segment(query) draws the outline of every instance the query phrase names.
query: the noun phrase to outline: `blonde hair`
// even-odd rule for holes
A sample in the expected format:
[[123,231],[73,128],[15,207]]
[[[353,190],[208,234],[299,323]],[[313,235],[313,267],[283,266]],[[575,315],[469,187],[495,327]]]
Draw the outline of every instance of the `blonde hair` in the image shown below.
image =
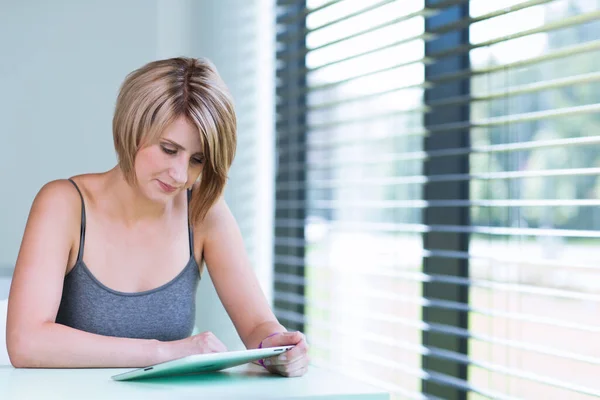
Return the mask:
[[135,184],[134,160],[139,148],[156,141],[167,126],[183,115],[198,128],[205,159],[198,188],[193,192],[190,207],[190,219],[192,223],[203,220],[209,210],[223,192],[236,149],[236,118],[232,97],[213,64],[208,60],[182,57],[153,61],[130,73],[122,84],[117,100],[113,121],[113,137],[119,165],[129,183]]

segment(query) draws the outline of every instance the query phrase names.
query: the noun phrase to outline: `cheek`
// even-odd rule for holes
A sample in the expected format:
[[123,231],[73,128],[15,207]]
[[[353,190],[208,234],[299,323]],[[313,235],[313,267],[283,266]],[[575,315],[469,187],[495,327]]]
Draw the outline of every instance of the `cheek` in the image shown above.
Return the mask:
[[162,155],[155,151],[148,150],[139,152],[136,158],[136,171],[138,175],[145,176],[151,175],[155,173],[160,171],[164,163]]

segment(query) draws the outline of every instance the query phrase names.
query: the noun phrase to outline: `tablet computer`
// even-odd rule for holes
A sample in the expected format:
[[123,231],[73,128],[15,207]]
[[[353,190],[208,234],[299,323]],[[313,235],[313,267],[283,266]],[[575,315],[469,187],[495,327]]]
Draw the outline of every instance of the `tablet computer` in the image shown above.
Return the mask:
[[141,368],[136,369],[112,376],[113,380],[119,381],[176,375],[204,372],[210,372],[217,371],[265,358],[276,356],[290,350],[294,346],[281,346],[277,347],[215,353],[199,354],[193,355]]

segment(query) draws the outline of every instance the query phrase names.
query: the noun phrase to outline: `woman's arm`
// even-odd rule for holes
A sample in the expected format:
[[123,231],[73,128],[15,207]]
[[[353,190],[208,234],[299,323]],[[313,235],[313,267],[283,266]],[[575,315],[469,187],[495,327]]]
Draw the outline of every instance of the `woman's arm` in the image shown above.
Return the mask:
[[40,190],[32,205],[14,272],[9,296],[6,337],[8,353],[12,364],[16,367],[55,368],[68,367],[137,367],[150,365],[168,359],[169,353],[163,343],[153,340],[117,338],[92,334],[55,323],[62,292],[64,278],[70,253],[78,250],[78,242],[81,210],[80,199],[73,185],[65,180],[49,182]]
[[309,361],[307,353],[308,347],[303,334],[299,332],[288,332],[276,319],[267,301],[249,262],[238,226],[224,199],[220,198],[216,204],[212,207],[198,230],[198,235],[202,235],[204,256],[209,272],[218,294],[240,337],[247,348],[257,348],[261,342],[264,347],[295,345],[293,349],[282,355],[265,360],[265,364],[270,371],[286,376],[299,376],[305,373]]
[[286,332],[285,328],[279,323],[271,310],[257,279],[251,267],[238,226],[225,200],[221,197],[209,211],[203,222],[196,229],[196,237],[202,236],[204,259],[217,292],[240,337],[247,348],[256,348],[263,339],[273,332]]

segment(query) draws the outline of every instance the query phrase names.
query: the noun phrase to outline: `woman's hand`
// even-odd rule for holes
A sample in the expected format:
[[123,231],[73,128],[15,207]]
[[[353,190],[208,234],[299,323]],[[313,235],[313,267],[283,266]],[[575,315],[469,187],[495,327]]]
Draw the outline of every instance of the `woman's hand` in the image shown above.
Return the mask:
[[294,332],[282,332],[268,337],[262,341],[262,348],[283,346],[294,345],[294,347],[286,352],[277,356],[270,357],[263,360],[264,367],[271,372],[277,374],[287,377],[295,377],[304,375],[307,372],[309,363],[308,346],[304,334],[298,331]]
[[226,352],[227,350],[226,346],[210,331],[206,331],[196,335],[183,339],[189,345],[190,351],[190,355],[197,354],[213,353]]
[[210,331],[206,331],[196,335],[182,339],[170,342],[160,342],[163,346],[162,357],[166,361],[197,354],[216,353],[228,351],[225,345]]

